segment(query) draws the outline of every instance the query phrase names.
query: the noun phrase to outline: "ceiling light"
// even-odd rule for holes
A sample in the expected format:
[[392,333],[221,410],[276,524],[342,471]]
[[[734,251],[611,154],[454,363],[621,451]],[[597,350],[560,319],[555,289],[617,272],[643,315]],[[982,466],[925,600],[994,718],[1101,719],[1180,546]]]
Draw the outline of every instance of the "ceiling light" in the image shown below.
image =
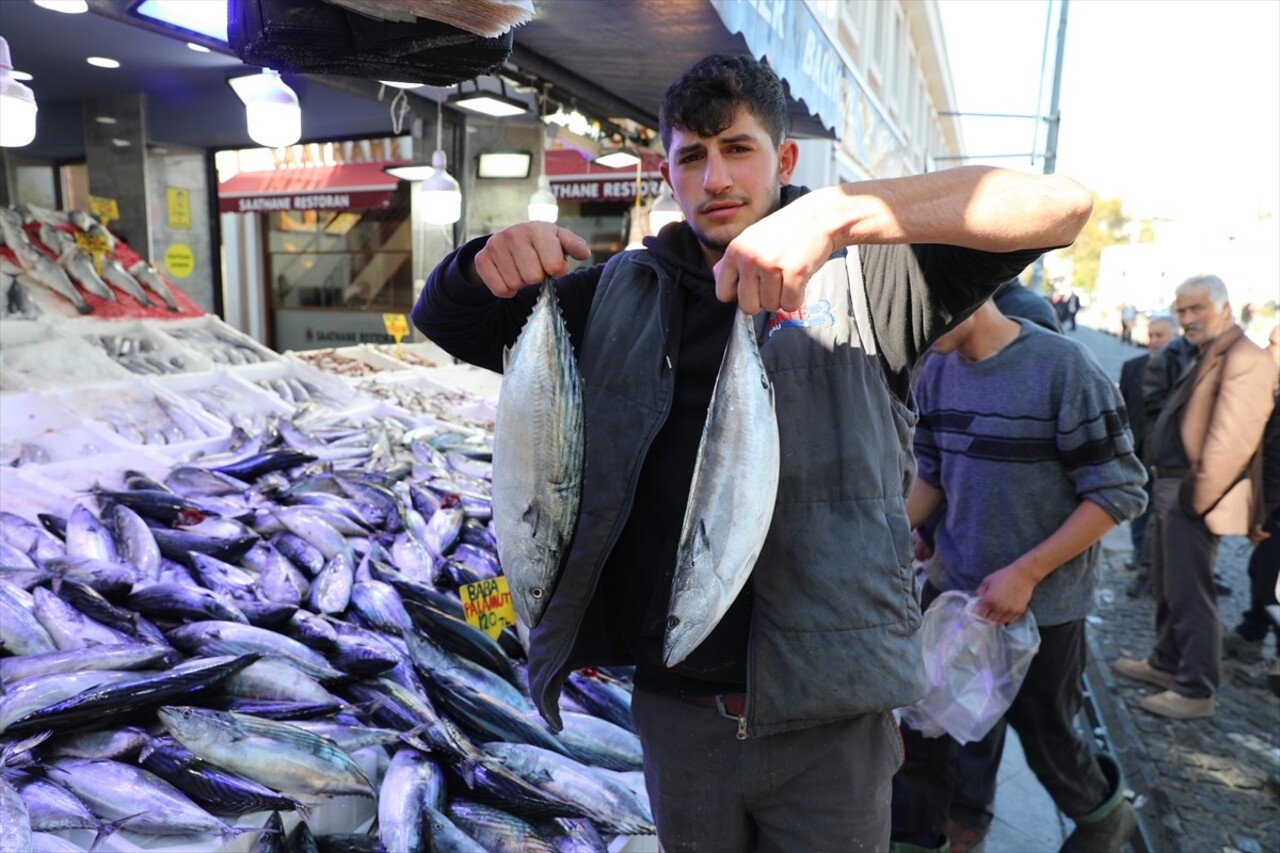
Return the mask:
[[208,53],[212,51],[207,47],[206,46],[191,42],[187,42],[186,46],[193,51],[201,53]]
[[430,165],[423,163],[409,163],[391,166],[384,166],[381,171],[400,180],[415,181],[424,180],[435,173],[435,169]]
[[33,81],[33,76],[26,72],[16,70],[12,70],[9,76],[14,80],[25,82]]
[[86,62],[91,65],[102,68],[113,69],[120,67],[120,62],[113,59],[93,56],[86,59]]
[[277,71],[264,68],[260,74],[228,79],[228,83],[246,106],[247,133],[253,141],[264,147],[277,148],[295,144],[301,138],[301,109],[296,93],[282,81]]
[[10,73],[12,66],[8,42],[0,36],[0,111],[4,116],[4,120],[0,125],[0,147],[22,147],[33,141],[36,131],[36,115],[38,110],[34,95],[30,88],[13,78]]
[[551,189],[548,177],[545,173],[539,176],[536,189],[529,199],[527,213],[530,220],[552,222],[556,222],[558,218],[558,205],[556,197]]
[[526,179],[530,173],[532,156],[530,152],[486,152],[478,155],[477,170],[477,177],[485,179]]
[[98,116],[95,116],[95,122],[106,125],[113,125],[118,123],[118,120],[114,117],[102,115]]
[[450,225],[457,222],[461,217],[461,194],[458,182],[446,170],[446,156],[442,146],[442,108],[437,104],[437,147],[432,156],[433,173],[421,182],[421,204],[423,220],[431,224]]
[[131,140],[120,138],[111,138],[111,142],[113,146],[121,148],[131,146]]
[[641,162],[641,158],[635,154],[624,149],[617,149],[601,156],[595,159],[595,163],[604,167],[614,169],[629,167]]
[[35,5],[53,11],[69,14],[76,14],[83,13],[88,11],[88,6],[86,0],[34,0]]
[[386,86],[403,89],[412,89],[419,88],[426,85],[422,83],[390,81],[380,80],[380,83]]
[[684,215],[678,203],[671,194],[669,185],[663,180],[660,191],[649,212],[650,229],[655,235],[668,224],[684,220]]
[[477,86],[476,91],[465,93],[460,91],[447,97],[447,101],[454,106],[460,108],[494,117],[506,117],[525,113],[528,108],[525,102],[506,95],[505,84],[502,84],[502,94],[482,91]]

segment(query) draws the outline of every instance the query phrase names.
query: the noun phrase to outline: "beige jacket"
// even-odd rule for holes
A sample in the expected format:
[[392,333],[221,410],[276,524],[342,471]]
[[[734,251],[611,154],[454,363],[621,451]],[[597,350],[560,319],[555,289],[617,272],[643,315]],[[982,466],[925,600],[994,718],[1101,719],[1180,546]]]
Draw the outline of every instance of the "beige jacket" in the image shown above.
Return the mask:
[[1193,378],[1181,387],[1170,404],[1181,409],[1177,412],[1181,441],[1191,469],[1181,483],[1179,498],[1184,511],[1203,519],[1210,530],[1217,535],[1243,535],[1263,519],[1261,472],[1261,438],[1275,401],[1278,373],[1275,363],[1264,350],[1249,340],[1235,323],[1209,345]]

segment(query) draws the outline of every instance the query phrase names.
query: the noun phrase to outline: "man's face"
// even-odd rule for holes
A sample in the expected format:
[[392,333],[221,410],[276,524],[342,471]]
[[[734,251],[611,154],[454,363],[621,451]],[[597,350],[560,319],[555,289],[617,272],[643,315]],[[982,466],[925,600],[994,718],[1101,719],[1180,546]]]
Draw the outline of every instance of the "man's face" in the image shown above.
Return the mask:
[[1202,348],[1213,340],[1227,328],[1231,321],[1231,312],[1230,305],[1225,303],[1220,311],[1214,307],[1207,288],[1203,287],[1190,287],[1182,294],[1177,295],[1175,301],[1175,313],[1186,337],[1193,345]]
[[766,129],[749,111],[740,108],[732,124],[715,137],[701,137],[690,131],[673,127],[668,158],[661,166],[662,174],[670,184],[688,223],[703,246],[718,255],[746,228],[775,210],[780,204],[782,186],[790,183],[799,149],[793,141],[786,141],[776,150]]
[[1149,324],[1147,336],[1148,340],[1148,351],[1153,354],[1157,352],[1172,340],[1175,336],[1174,330],[1170,324],[1166,322],[1159,321]]

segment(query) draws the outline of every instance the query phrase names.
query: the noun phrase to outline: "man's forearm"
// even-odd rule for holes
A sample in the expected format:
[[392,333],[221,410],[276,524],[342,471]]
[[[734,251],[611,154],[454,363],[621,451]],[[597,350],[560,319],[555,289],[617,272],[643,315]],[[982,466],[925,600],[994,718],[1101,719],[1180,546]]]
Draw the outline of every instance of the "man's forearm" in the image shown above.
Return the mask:
[[1115,523],[1114,519],[1096,503],[1086,498],[1077,507],[1049,537],[1025,553],[1014,562],[1020,572],[1037,583],[1100,540]]
[[917,477],[914,482],[907,503],[907,510],[910,526],[914,529],[918,527],[931,517],[942,504],[944,497],[944,492],[940,489],[929,484]]
[[857,182],[816,191],[812,203],[831,204],[831,222],[837,223],[832,238],[836,247],[871,243],[943,243],[996,252],[1061,246],[1072,243],[1088,219],[1092,209],[1091,195],[1075,181],[1060,175],[1036,175],[997,168],[973,166],[902,178]]

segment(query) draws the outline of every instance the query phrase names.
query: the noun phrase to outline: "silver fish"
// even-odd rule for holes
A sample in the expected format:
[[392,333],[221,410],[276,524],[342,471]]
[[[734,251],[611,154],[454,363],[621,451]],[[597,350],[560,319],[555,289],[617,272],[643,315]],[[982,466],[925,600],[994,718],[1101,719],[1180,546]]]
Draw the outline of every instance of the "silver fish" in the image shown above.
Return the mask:
[[128,272],[146,288],[159,296],[166,304],[170,311],[176,312],[180,309],[171,290],[159,272],[152,266],[146,262],[141,260],[128,268]]
[[432,788],[443,790],[444,772],[438,763],[415,749],[403,746],[394,755],[380,785],[378,800],[378,832],[381,843],[388,851],[419,850],[425,847],[424,833],[430,831],[423,825],[424,809],[430,805],[425,800],[425,793]]
[[146,308],[155,305],[142,286],[124,267],[119,260],[112,258],[105,258],[102,264],[102,276],[107,282],[133,298]]
[[48,777],[72,792],[98,816],[111,820],[130,817],[129,828],[140,833],[155,835],[184,835],[210,833],[231,834],[231,828],[223,821],[205,811],[168,783],[144,769],[108,759],[89,760],[84,759],[60,758],[46,764]]
[[33,712],[49,707],[93,688],[125,682],[137,677],[135,673],[115,671],[89,671],[85,672],[45,675],[23,680],[7,686],[6,691],[0,702],[0,733],[4,732],[11,724]]
[[494,439],[492,503],[500,560],[506,573],[517,615],[529,628],[537,625],[555,588],[563,558],[576,525],[581,493],[584,440],[584,415],[581,379],[566,327],[559,311],[551,279],[547,279],[526,324],[510,353],[501,384]]
[[739,311],[721,364],[699,448],[677,554],[664,641],[664,661],[669,668],[681,662],[712,632],[748,580],[769,529],[776,497],[780,467],[780,448],[773,390],[759,352],[751,316]]
[[73,249],[78,247],[73,237],[48,223],[42,223],[38,231],[40,242],[60,258]]
[[25,851],[32,849],[32,831],[28,809],[18,792],[4,777],[0,775],[0,850]]
[[0,665],[15,660],[22,660],[31,655],[54,652],[58,649],[57,645],[32,611],[27,609],[13,591],[5,587],[0,587],[0,643],[7,654],[17,656],[0,658]]
[[350,756],[332,741],[293,726],[233,712],[222,712],[190,707],[171,706],[159,709],[160,720],[173,737],[199,757],[284,793],[374,796],[373,788],[367,777]]
[[[148,644],[131,643],[79,649],[53,650],[37,654],[20,654],[10,657],[0,658],[0,682],[7,684],[40,676],[96,670],[135,670],[162,666],[174,653],[172,649]],[[0,625],[5,620],[0,615]]]
[[87,291],[105,299],[115,301],[115,295],[99,275],[89,254],[73,245],[70,249],[64,252],[60,257],[60,262],[69,275]]
[[43,587],[37,587],[34,591],[36,617],[56,643],[59,649],[64,650],[100,645],[132,644],[131,638],[85,615]]
[[58,785],[43,779],[27,778],[17,783],[19,793],[29,813],[32,829],[39,831],[52,831],[72,829],[96,829],[102,824],[78,798]]
[[63,269],[38,250],[30,247],[29,251],[14,250],[31,280],[70,301],[81,314],[92,313],[92,308],[81,295]]

